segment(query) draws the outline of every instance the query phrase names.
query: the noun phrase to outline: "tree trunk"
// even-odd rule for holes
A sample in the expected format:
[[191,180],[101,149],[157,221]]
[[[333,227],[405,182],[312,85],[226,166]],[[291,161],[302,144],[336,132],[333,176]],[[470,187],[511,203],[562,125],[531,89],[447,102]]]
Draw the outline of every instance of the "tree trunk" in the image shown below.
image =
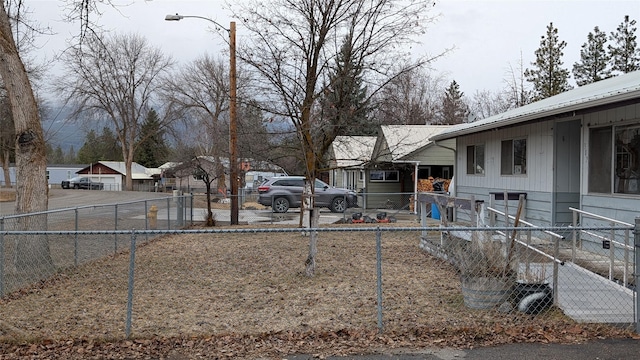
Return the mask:
[[129,191],[133,191],[132,168],[133,156],[131,155],[126,158],[125,159],[125,167],[127,175],[125,179],[125,190]]
[[214,220],[211,204],[211,189],[212,181],[209,177],[205,175],[206,200],[207,202],[207,211],[206,226],[215,226],[215,218]]
[[[16,138],[15,156],[16,160],[16,213],[28,213],[48,210],[48,186],[46,176],[46,147],[37,104],[24,65],[21,60],[14,41],[9,19],[5,9],[4,2],[0,2],[0,75],[4,81],[13,115]],[[47,238],[43,235],[22,236],[18,242],[15,264],[18,270],[28,270],[34,273],[43,274],[49,274],[53,269]],[[47,230],[47,219],[45,214],[21,219],[18,223],[19,230]]]
[[[309,236],[309,253],[308,257],[306,261],[306,268],[305,273],[308,277],[312,277],[315,275],[316,265],[317,243],[318,235],[317,231],[310,231]],[[312,208],[309,211],[310,228],[318,228],[319,216],[320,213],[318,209]]]

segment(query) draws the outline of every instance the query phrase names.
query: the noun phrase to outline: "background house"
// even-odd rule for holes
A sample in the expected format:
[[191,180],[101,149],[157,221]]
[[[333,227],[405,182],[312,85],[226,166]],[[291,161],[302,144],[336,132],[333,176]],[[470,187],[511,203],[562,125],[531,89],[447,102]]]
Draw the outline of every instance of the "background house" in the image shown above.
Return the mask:
[[365,180],[366,184],[366,195],[365,204],[369,207],[387,207],[399,204],[409,204],[409,196],[417,193],[419,180],[431,177],[449,179],[453,176],[455,156],[456,139],[447,139],[436,143],[430,138],[452,127],[448,125],[388,125],[381,127],[372,153],[372,157],[367,167]]
[[[184,163],[165,163],[159,167],[161,175],[160,176],[161,187],[167,190],[180,190],[185,193],[204,193],[206,188],[205,182],[194,173],[195,169],[192,164]],[[240,169],[241,182],[238,188],[246,195],[253,193],[262,182],[270,177],[286,175],[286,172],[280,167],[267,162],[250,159],[245,159],[240,161],[239,165]],[[226,196],[227,189],[230,189],[228,176],[229,164],[227,158],[215,158],[211,156],[198,156],[199,165],[214,176],[216,167],[225,174],[223,181],[225,183],[220,183],[221,179],[213,179],[210,189],[220,196]]]
[[455,152],[455,138],[435,143],[429,138],[451,127],[440,125],[390,125],[380,127],[377,137],[353,136],[337,137],[331,147],[329,166],[329,183],[334,186],[349,188],[358,192],[361,198],[360,204],[367,208],[408,208],[411,196],[418,192],[417,184],[420,179],[427,179],[431,176],[450,180],[453,175]]
[[365,168],[371,159],[376,140],[375,136],[338,136],[333,142],[330,149],[329,172],[329,176],[328,183],[333,186],[345,188],[353,190],[357,192],[361,191],[366,187],[365,178]]
[[[77,172],[86,166],[84,165],[47,165],[46,172],[48,183],[50,187],[60,187],[63,180],[67,180],[74,177],[78,176]],[[0,170],[0,185],[5,186],[7,182],[15,187],[16,171],[15,166],[10,166],[9,171],[10,179],[4,179],[4,172]]]
[[476,122],[457,126],[432,137],[434,141],[457,139],[455,178],[457,196],[470,197],[491,202],[491,193],[505,191],[526,193],[525,219],[537,225],[567,224],[572,222],[571,207],[632,223],[640,208],[640,72],[633,72],[577,88],[552,97]]
[[135,162],[132,163],[132,167],[131,174],[127,174],[125,163],[116,161],[99,161],[83,168],[76,173],[80,176],[90,177],[91,180],[104,183],[104,190],[109,191],[122,191],[126,182],[126,177],[131,176],[133,183],[133,191],[154,191],[157,189],[155,185],[159,178],[158,171],[151,170]]

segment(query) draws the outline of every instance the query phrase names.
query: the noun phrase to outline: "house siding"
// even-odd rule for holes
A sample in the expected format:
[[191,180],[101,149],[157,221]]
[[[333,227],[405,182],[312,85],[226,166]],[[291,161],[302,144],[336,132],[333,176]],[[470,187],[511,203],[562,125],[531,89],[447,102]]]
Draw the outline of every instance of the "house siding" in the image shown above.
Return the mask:
[[[622,196],[616,195],[612,196],[604,194],[584,194],[581,199],[581,210],[632,224],[634,223],[636,217],[640,216],[640,198],[636,197]],[[602,225],[603,221],[585,221],[584,225],[588,226],[593,224]]]
[[633,223],[635,218],[640,215],[640,196],[631,194],[600,194],[588,192],[589,156],[589,133],[591,128],[602,126],[636,124],[640,122],[640,103],[589,113],[584,115],[582,138],[585,139],[583,146],[582,167],[584,169],[581,181],[581,210],[612,218],[629,223]]
[[[457,196],[488,200],[488,191],[522,191],[528,194],[526,213],[526,219],[538,225],[567,224],[572,221],[572,214],[568,207],[580,202],[582,210],[632,223],[640,207],[640,196],[616,194],[588,194],[589,134],[590,128],[601,126],[632,124],[640,121],[640,104],[630,104],[624,106],[584,114],[578,117],[566,117],[555,121],[581,120],[582,125],[581,144],[581,166],[580,193],[567,192],[561,178],[554,192],[554,130],[554,121],[543,121],[499,130],[458,137],[456,180]],[[527,175],[507,176],[500,175],[501,140],[527,137]],[[466,146],[485,144],[485,175],[466,175]],[[550,219],[554,202],[556,207],[556,220]]]
[[[526,199],[524,211],[524,218],[528,221],[540,226],[551,226],[551,218],[550,211],[552,200],[551,193],[536,191],[521,191],[526,193]],[[473,196],[476,201],[480,200],[484,201],[485,208],[491,206],[491,198],[490,193],[501,192],[505,189],[468,187],[456,185],[457,192],[457,196],[463,198],[470,198]],[[510,215],[515,216],[518,205],[518,200],[509,200],[507,204],[507,210]],[[471,221],[469,211],[458,211],[456,215],[458,220],[467,221]],[[505,202],[502,200],[494,200],[493,208],[501,212],[505,212]],[[504,225],[504,216],[498,216],[496,225]],[[485,223],[489,224],[489,216],[488,211],[485,211]]]
[[403,195],[400,194],[401,190],[401,182],[371,182],[369,181],[366,189],[366,193],[362,195],[365,197],[364,202],[359,200],[359,204],[369,209],[382,208],[386,208],[388,203],[395,204],[400,204],[403,200]]
[[449,166],[453,166],[455,162],[455,158],[451,149],[455,149],[456,143],[455,139],[446,140],[437,143],[442,146],[431,145],[420,150],[403,158],[402,161],[420,161],[420,165]]
[[[458,140],[457,152],[456,187],[465,187],[481,189],[500,189],[500,191],[518,191],[551,192],[553,180],[551,169],[553,168],[553,122],[548,122],[536,123],[492,132],[488,132],[461,137]],[[516,138],[527,138],[527,175],[500,175],[501,141]],[[466,175],[467,146],[485,144],[485,173],[481,175]],[[475,194],[480,197],[487,194]]]

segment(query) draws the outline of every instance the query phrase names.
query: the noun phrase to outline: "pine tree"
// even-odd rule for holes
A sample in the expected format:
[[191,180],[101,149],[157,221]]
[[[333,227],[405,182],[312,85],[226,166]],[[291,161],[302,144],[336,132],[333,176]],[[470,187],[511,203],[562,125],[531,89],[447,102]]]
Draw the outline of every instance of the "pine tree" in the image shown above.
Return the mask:
[[454,79],[446,90],[443,97],[442,102],[440,121],[440,124],[451,125],[466,122],[467,116],[469,112],[468,107],[463,100],[464,93],[460,91],[459,86]]
[[567,45],[565,41],[560,41],[558,37],[558,29],[554,27],[552,22],[547,27],[547,33],[541,37],[540,48],[535,51],[536,61],[531,64],[536,67],[533,69],[526,69],[525,74],[527,80],[533,84],[534,90],[534,100],[539,100],[559,94],[572,88],[568,82],[569,74],[569,70],[562,68],[563,62],[562,63],[563,50]]
[[122,149],[115,134],[110,128],[105,126],[99,136],[98,140],[100,144],[99,147],[99,151],[101,158],[100,160],[113,161],[122,161],[123,158]]
[[78,161],[83,164],[90,164],[95,162],[101,160],[100,148],[95,131],[91,129],[85,138],[85,141],[83,145],[79,150],[77,156]]
[[64,162],[66,164],[75,164],[77,163],[77,159],[74,147],[71,145],[68,151],[65,155]]
[[587,42],[583,44],[580,53],[581,61],[573,64],[573,74],[577,84],[581,86],[599,81],[611,77],[611,70],[607,68],[609,64],[610,58],[609,54],[605,51],[605,46],[607,39],[606,33],[601,31],[597,25],[592,32],[588,33]]
[[139,142],[136,153],[135,161],[144,166],[154,168],[160,166],[165,162],[169,152],[169,148],[164,139],[164,132],[161,128],[161,123],[157,113],[155,110],[151,109],[147,114],[145,120],[140,129]]
[[64,162],[64,153],[60,145],[58,145],[53,151],[50,155],[51,155],[49,158],[49,152],[48,155],[48,164],[63,164]]
[[112,130],[107,127],[104,127],[102,133],[98,134],[92,129],[86,136],[83,146],[79,150],[77,154],[77,161],[83,164],[88,164],[100,161],[122,161],[122,151]]
[[334,68],[330,73],[330,82],[326,87],[325,95],[322,101],[322,118],[328,120],[335,129],[337,135],[370,135],[376,131],[368,124],[367,117],[368,108],[366,98],[366,88],[363,87],[362,70],[361,66],[355,62],[351,41],[345,41],[337,55]]
[[638,48],[635,33],[637,28],[635,26],[637,20],[630,20],[629,16],[626,15],[623,22],[618,26],[616,32],[611,32],[609,39],[615,44],[607,46],[611,60],[611,66],[612,70],[624,73],[628,73],[633,71],[640,70],[640,48]]

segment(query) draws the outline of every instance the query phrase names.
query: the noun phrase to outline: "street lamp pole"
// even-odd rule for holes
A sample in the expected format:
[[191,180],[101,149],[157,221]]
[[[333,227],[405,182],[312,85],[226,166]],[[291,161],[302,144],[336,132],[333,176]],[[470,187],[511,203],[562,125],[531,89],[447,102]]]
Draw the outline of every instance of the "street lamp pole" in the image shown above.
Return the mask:
[[237,152],[237,113],[236,106],[237,96],[236,55],[236,23],[231,20],[229,30],[212,19],[204,17],[192,15],[191,16],[175,14],[176,15],[166,15],[165,21],[178,21],[187,18],[196,18],[206,20],[213,23],[217,26],[228,31],[229,35],[230,57],[230,80],[229,119],[229,160],[230,172],[231,198],[231,208],[230,225],[238,225],[239,206],[238,203],[238,184],[239,180]]

